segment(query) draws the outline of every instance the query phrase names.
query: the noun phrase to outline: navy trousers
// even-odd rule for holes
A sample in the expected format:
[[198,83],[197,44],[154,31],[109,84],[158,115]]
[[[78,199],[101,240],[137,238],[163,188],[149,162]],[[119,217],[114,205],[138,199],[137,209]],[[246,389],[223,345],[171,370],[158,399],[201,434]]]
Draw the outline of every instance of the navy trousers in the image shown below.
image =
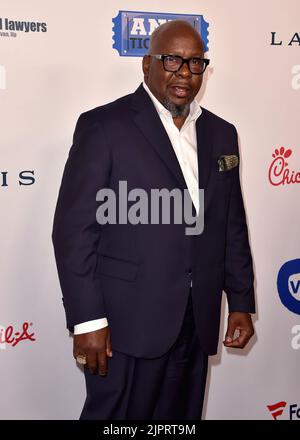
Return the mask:
[[185,313],[183,324],[179,335],[172,347],[161,357],[152,359],[138,358],[113,350],[113,357],[108,359],[108,376],[93,375],[88,368],[84,369],[87,393],[86,400],[80,418],[82,420],[183,420],[200,420],[201,416],[206,382],[208,357],[200,348],[194,323],[191,294],[189,299]]

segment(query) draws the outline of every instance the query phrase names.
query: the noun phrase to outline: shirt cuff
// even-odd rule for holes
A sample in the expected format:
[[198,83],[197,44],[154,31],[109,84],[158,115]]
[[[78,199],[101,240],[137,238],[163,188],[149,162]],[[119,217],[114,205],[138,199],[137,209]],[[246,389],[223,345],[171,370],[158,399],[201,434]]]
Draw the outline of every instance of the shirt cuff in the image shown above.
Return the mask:
[[98,330],[107,326],[108,326],[108,323],[107,318],[100,318],[102,319],[98,319],[85,322],[74,326],[74,335],[86,333]]

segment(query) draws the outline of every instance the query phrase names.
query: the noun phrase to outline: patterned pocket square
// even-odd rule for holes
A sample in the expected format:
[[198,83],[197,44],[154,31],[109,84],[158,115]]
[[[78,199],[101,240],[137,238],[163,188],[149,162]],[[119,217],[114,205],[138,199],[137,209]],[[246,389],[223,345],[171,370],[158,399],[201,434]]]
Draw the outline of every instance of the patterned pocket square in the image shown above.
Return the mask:
[[223,155],[218,159],[219,171],[228,171],[237,166],[238,166],[239,162],[238,156],[234,155]]

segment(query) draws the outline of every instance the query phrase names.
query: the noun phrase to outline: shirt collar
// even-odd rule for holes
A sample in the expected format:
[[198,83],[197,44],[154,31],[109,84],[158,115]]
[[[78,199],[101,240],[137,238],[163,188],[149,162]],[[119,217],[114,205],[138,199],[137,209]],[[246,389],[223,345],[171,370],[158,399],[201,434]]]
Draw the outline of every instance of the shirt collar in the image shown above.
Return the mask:
[[[167,115],[168,117],[172,117],[171,113],[169,112],[154,95],[150,90],[146,83],[143,80],[143,87],[150,97],[158,113]],[[193,121],[197,121],[195,120],[201,115],[202,111],[202,110],[198,102],[195,99],[191,102],[190,107],[190,111],[188,117],[190,119]]]

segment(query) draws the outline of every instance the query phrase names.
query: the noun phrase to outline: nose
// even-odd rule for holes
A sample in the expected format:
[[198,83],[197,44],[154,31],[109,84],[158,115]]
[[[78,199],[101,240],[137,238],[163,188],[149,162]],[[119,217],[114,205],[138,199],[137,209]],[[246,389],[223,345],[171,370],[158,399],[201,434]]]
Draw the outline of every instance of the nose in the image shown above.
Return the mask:
[[184,61],[181,67],[176,73],[176,75],[184,77],[190,77],[192,75],[189,68],[188,64],[188,60],[184,60]]

